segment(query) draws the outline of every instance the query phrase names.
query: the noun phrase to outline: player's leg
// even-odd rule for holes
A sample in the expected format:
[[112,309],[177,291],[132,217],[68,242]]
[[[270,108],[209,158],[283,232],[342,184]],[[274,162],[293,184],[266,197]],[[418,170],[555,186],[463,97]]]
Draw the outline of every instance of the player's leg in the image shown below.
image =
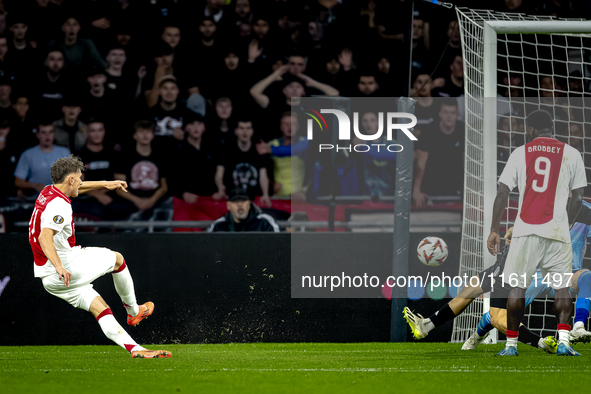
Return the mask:
[[122,255],[115,251],[116,261],[112,275],[115,288],[123,303],[128,313],[127,322],[130,325],[137,325],[142,320],[150,316],[153,312],[154,308],[154,304],[151,302],[138,306],[135,293],[133,280],[131,276],[130,271]]
[[[125,330],[121,326],[114,317],[111,310],[102,297],[91,288],[89,288],[85,297],[88,300],[91,296],[96,295],[88,306],[88,310],[95,317],[105,336],[130,353],[133,358],[164,358],[171,357],[171,352],[160,350],[151,351],[137,344]],[[84,309],[87,301],[80,306]]]
[[497,354],[503,356],[517,356],[517,345],[519,334],[519,327],[524,314],[525,306],[525,293],[531,282],[538,266],[544,255],[544,239],[534,235],[513,237],[508,255],[501,286],[507,287],[511,287],[506,306],[507,312],[507,341],[505,349]]
[[572,245],[548,239],[545,239],[541,248],[546,251],[546,257],[540,267],[543,277],[555,291],[554,309],[558,325],[559,345],[557,355],[562,356],[580,356],[580,354],[573,350],[570,344],[570,332],[571,328],[568,323],[572,313],[572,300],[570,292],[570,284],[569,280],[572,273]]
[[403,315],[410,327],[415,339],[419,340],[427,336],[430,331],[446,322],[451,320],[464,311],[467,306],[477,297],[483,294],[483,289],[479,286],[480,282],[479,277],[475,276],[474,280],[470,280],[463,288],[458,295],[428,318],[423,318],[422,315],[413,313],[407,306],[403,309]]
[[494,328],[491,323],[491,319],[490,310],[482,315],[480,319],[476,330],[462,346],[461,350],[475,350],[478,346],[487,336],[490,331]]
[[[504,269],[509,250],[507,245],[503,250],[501,255],[497,258],[497,262],[491,267],[480,274],[482,288],[484,293],[490,292],[490,296],[491,306],[493,306],[495,301],[494,297],[498,298],[496,290],[502,281],[500,276],[504,271]],[[487,336],[490,331],[494,328],[491,323],[490,311],[483,314],[480,319],[478,324],[477,329],[463,345],[461,350],[475,350],[478,346]],[[506,305],[506,295],[504,300],[503,309]]]
[[572,279],[571,289],[577,293],[575,313],[574,324],[570,334],[570,340],[572,344],[581,342],[585,343],[591,341],[591,332],[585,330],[585,324],[589,316],[591,308],[591,272],[586,269],[582,269],[575,272]]

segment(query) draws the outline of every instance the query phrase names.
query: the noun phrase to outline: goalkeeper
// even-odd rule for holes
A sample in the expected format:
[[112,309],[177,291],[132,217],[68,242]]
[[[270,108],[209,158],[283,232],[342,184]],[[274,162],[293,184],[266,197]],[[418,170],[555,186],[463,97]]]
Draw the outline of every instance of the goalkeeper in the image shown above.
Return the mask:
[[[419,340],[427,336],[430,331],[448,321],[453,319],[464,311],[467,306],[476,298],[483,294],[490,292],[495,295],[491,299],[491,311],[506,308],[506,299],[508,292],[498,295],[501,282],[499,278],[503,272],[505,263],[508,253],[509,247],[505,247],[502,254],[495,264],[471,278],[458,295],[428,318],[424,318],[419,314],[415,314],[406,306],[403,311],[403,315],[410,327],[414,337]],[[529,330],[526,326],[521,325],[519,329],[519,340],[522,342],[556,355],[558,344],[553,336],[543,338]],[[506,310],[504,326],[493,326],[501,331],[506,330]],[[484,333],[478,340],[478,344],[488,335]],[[496,324],[496,320],[492,319],[488,324]]]

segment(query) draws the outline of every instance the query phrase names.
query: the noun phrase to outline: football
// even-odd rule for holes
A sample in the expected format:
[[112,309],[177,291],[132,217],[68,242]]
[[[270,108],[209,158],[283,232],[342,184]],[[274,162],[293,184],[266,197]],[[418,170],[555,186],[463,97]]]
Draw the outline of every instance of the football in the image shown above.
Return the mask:
[[448,247],[444,240],[438,237],[432,236],[428,236],[419,243],[417,247],[417,255],[420,261],[425,265],[433,267],[438,266],[445,262],[448,256]]

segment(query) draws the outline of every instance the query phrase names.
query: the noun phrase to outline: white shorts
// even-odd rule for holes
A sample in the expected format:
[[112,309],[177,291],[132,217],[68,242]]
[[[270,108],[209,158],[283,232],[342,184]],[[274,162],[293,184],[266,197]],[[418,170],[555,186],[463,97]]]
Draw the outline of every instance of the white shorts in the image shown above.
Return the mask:
[[550,283],[551,287],[556,290],[571,286],[570,282],[572,271],[572,244],[532,235],[513,237],[511,243],[505,266],[502,280],[508,285],[525,289],[529,286],[535,277],[537,268],[541,269],[542,277],[547,279]]
[[57,273],[42,278],[42,282],[45,289],[51,294],[66,301],[75,307],[88,311],[93,300],[99,295],[93,288],[92,282],[96,279],[108,273],[113,272],[116,262],[116,256],[114,252],[106,248],[88,247],[89,248],[82,248],[66,269],[71,273],[70,287],[66,287],[62,280],[60,280]]

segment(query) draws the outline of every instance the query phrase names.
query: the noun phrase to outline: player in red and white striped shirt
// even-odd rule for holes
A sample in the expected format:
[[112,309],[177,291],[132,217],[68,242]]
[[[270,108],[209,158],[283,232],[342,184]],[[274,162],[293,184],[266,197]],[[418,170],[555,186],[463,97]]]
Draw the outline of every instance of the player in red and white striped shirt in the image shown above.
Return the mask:
[[57,160],[51,167],[51,177],[54,185],[45,187],[38,196],[29,225],[29,240],[34,256],[34,274],[41,279],[44,287],[48,292],[66,301],[75,307],[91,312],[95,317],[106,336],[125,349],[135,358],[154,358],[171,357],[171,352],[160,350],[152,351],[139,346],[116,321],[109,307],[100,295],[93,289],[92,281],[111,272],[117,293],[121,298],[128,313],[127,321],[129,325],[136,325],[143,319],[151,315],[154,309],[154,304],[150,302],[139,306],[136,300],[133,281],[122,255],[105,248],[83,248],[76,245],[73,217],[70,197],[76,197],[81,193],[99,189],[118,190],[126,190],[127,184],[123,181],[82,182],[81,178],[84,165],[75,155]]
[[[569,229],[581,208],[584,189],[587,185],[585,170],[580,153],[572,147],[553,138],[553,119],[547,111],[539,110],[531,113],[526,120],[526,130],[529,142],[512,153],[499,179],[499,188],[494,202],[491,232],[487,242],[489,252],[495,256],[500,250],[500,238],[498,230],[510,191],[517,186],[519,190],[519,208],[513,231],[513,238],[502,278],[503,285],[512,287],[507,304],[507,347],[498,355],[517,355],[517,339],[519,326],[524,314],[525,292],[535,276],[537,267],[541,269],[543,277],[555,291],[554,308],[558,324],[559,338],[558,355],[580,356],[569,344],[570,327],[568,323],[572,312],[572,301],[569,290],[572,273],[572,249]],[[569,204],[567,199],[572,190],[572,197]]]

